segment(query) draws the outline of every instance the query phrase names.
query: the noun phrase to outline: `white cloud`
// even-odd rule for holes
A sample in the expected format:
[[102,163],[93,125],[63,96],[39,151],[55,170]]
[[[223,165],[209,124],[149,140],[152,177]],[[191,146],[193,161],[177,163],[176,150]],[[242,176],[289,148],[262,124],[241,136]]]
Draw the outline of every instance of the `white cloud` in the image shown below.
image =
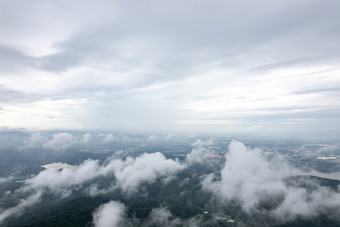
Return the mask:
[[321,214],[326,214],[332,216],[338,217],[340,213],[339,207],[340,205],[340,192],[335,192],[326,187],[321,187],[317,185],[317,189],[313,191],[309,191],[303,188],[288,187],[285,192],[285,196],[284,200],[280,205],[280,206],[272,211],[272,215],[284,221],[287,220],[293,220],[299,216],[309,217],[314,216]]
[[166,159],[163,154],[156,152],[157,153],[143,154],[135,158],[128,157],[124,160],[116,159],[109,160],[106,165],[99,165],[98,161],[92,160],[86,160],[80,165],[73,168],[65,168],[60,171],[56,169],[47,169],[41,172],[37,175],[24,181],[27,188],[36,189],[47,188],[52,191],[57,191],[63,188],[67,188],[75,185],[79,185],[87,181],[95,178],[99,176],[106,176],[112,174],[117,178],[116,186],[121,187],[124,191],[131,192],[137,189],[140,184],[144,182],[153,182],[157,177],[162,176],[164,177],[169,176],[184,168],[178,161],[170,159]]
[[211,154],[211,151],[208,146],[212,145],[213,143],[212,139],[206,141],[198,140],[193,144],[192,143],[193,148],[191,152],[190,153],[186,155],[186,161],[188,164],[192,164],[196,162],[200,162],[204,160],[206,158],[208,154]]
[[160,137],[156,135],[153,135],[149,136],[149,137],[147,141],[152,142],[154,142],[158,140],[159,138]]
[[278,165],[272,165],[275,164],[265,160],[261,155],[260,150],[249,150],[240,142],[232,141],[229,146],[229,151],[226,155],[226,162],[225,166],[221,171],[221,181],[213,182],[210,175],[203,183],[203,187],[214,192],[228,200],[237,199],[241,201],[245,210],[248,211],[259,203],[263,199],[268,196],[280,195],[286,189],[284,184],[282,178],[292,173],[286,166]]
[[26,199],[21,200],[19,204],[18,204],[14,207],[1,211],[0,216],[0,224],[7,218],[11,216],[20,216],[22,212],[24,212],[26,208],[35,204],[40,201],[42,194],[42,192],[41,191],[37,191],[37,192],[31,195]]
[[162,208],[156,208],[152,209],[149,215],[150,218],[155,221],[159,223],[159,224],[168,222],[170,220],[168,220],[172,215],[170,211],[166,208],[164,207],[160,207]]
[[167,141],[171,140],[175,138],[175,135],[173,134],[168,134],[165,138],[166,142]]
[[117,184],[125,191],[129,192],[133,192],[142,182],[146,182],[150,183],[160,176],[164,177],[169,176],[184,168],[179,162],[171,159],[166,159],[162,153],[156,152],[157,153],[143,154],[136,158],[129,157],[124,160],[113,160],[104,168],[103,172],[113,171],[117,179]]
[[152,209],[148,217],[147,223],[152,226],[154,225],[159,226],[180,226],[184,224],[179,218],[175,218],[169,210],[165,207],[158,207],[160,208],[156,208]]
[[[90,195],[94,195],[102,193],[106,193],[117,188],[121,188],[125,193],[131,193],[137,190],[139,185],[143,183],[152,183],[158,177],[166,178],[171,176],[184,168],[178,160],[167,159],[163,154],[158,152],[149,154],[146,153],[134,158],[128,157],[124,160],[114,158],[114,156],[107,160],[106,164],[100,165],[98,161],[94,160],[87,160],[78,166],[73,166],[73,168],[66,168],[59,170],[53,168],[44,170],[35,176],[29,178],[24,181],[24,185],[14,192],[17,197],[23,196],[20,194],[31,194],[28,198],[24,199],[16,206],[3,211],[0,220],[2,221],[29,206],[39,201],[42,194],[48,191],[54,193],[62,198],[70,196],[75,186],[80,186],[85,182],[101,176],[105,176],[114,175],[117,180],[113,182],[109,188],[103,189],[98,189],[95,184],[86,190]],[[11,179],[1,179],[0,183]]]
[[91,134],[87,133],[83,135],[81,142],[84,143],[88,143],[91,139]]
[[94,178],[101,175],[101,168],[98,163],[98,161],[90,160],[86,160],[80,165],[73,168],[65,168],[60,171],[56,169],[47,169],[41,172],[37,175],[33,177],[26,180],[25,183],[26,187],[33,189],[47,188],[53,191],[58,191],[62,188],[69,187],[75,185],[81,184],[86,181]]
[[107,134],[104,139],[103,142],[106,143],[117,141],[118,139],[117,140],[113,134]]
[[125,211],[125,206],[121,203],[113,201],[111,201],[107,203],[100,206],[93,214],[93,222],[96,227],[113,227],[120,226],[121,222],[122,222]]
[[0,185],[3,184],[4,184],[13,180],[13,177],[0,177]]
[[64,149],[71,145],[75,142],[73,137],[72,134],[68,133],[58,133],[53,135],[53,138],[44,144],[45,147],[57,150]]
[[226,155],[226,161],[225,165],[221,171],[221,179],[217,181],[213,180],[214,176],[212,173],[201,182],[204,189],[212,192],[223,201],[227,202],[233,200],[239,201],[245,211],[250,213],[258,208],[261,202],[269,201],[267,199],[272,199],[280,201],[277,207],[269,211],[273,216],[281,218],[283,220],[291,220],[299,215],[306,216],[321,214],[326,210],[330,209],[337,213],[340,212],[338,208],[340,204],[340,193],[321,186],[311,180],[305,180],[303,185],[312,185],[315,190],[309,191],[302,187],[295,185],[288,184],[284,179],[290,176],[302,174],[302,172],[294,169],[287,164],[284,159],[276,158],[269,159],[263,156],[262,150],[256,149],[250,149],[240,142],[234,141],[229,144],[229,151]]
[[29,138],[29,139],[25,141],[25,144],[29,147],[41,146],[42,145],[46,143],[48,139],[40,134],[39,132],[35,133],[32,133]]

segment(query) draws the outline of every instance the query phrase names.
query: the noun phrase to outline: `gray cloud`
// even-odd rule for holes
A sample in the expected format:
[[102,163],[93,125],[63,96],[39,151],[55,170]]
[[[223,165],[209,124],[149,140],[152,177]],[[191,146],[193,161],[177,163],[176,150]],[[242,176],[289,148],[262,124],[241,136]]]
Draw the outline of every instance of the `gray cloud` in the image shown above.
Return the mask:
[[[337,64],[340,58],[339,33],[339,3],[329,0],[277,1],[273,2],[244,0],[240,1],[188,1],[184,4],[180,1],[161,1],[145,0],[136,4],[130,1],[103,1],[97,5],[89,1],[72,3],[47,1],[31,4],[19,4],[15,1],[1,3],[6,12],[2,16],[2,33],[0,51],[2,77],[0,102],[7,104],[4,108],[16,107],[20,113],[25,107],[18,105],[20,100],[27,100],[35,110],[45,110],[48,105],[53,113],[68,114],[68,118],[44,119],[55,125],[69,125],[71,120],[78,127],[138,129],[150,128],[160,130],[184,130],[189,127],[175,123],[181,121],[198,121],[211,117],[217,120],[224,118],[233,120],[234,128],[239,124],[252,125],[259,119],[274,115],[260,113],[252,118],[245,106],[258,110],[275,105],[281,107],[294,102],[297,106],[310,105],[318,108],[327,102],[324,112],[338,105],[337,96],[338,91]],[[54,105],[58,101],[74,101],[82,111],[70,110],[70,105]],[[27,125],[34,116],[26,110],[19,124]],[[13,113],[1,112],[9,126],[14,124]],[[322,83],[316,78],[310,78],[310,73],[321,72],[325,78]],[[311,123],[329,119],[328,115],[314,115]],[[306,115],[300,114],[299,118],[310,118]],[[328,127],[319,127],[326,132]],[[291,77],[301,73],[299,78]],[[208,128],[199,127],[202,132]],[[221,106],[230,108],[219,110]],[[282,116],[276,115],[279,121]]]
[[76,54],[69,53],[65,53],[61,52],[61,53],[54,54],[42,57],[37,64],[38,64],[38,68],[45,70],[59,73],[64,71],[68,69],[69,68],[76,66],[80,62],[81,58]]
[[1,96],[0,99],[0,103],[11,103],[13,102],[18,103],[31,102],[37,100],[38,98],[24,92],[12,89],[7,87],[0,84],[0,92]]
[[0,44],[0,71],[3,73],[9,73],[9,72],[13,73],[23,68],[33,66],[34,68],[35,62],[35,58],[30,56],[19,50],[8,45],[4,44]]

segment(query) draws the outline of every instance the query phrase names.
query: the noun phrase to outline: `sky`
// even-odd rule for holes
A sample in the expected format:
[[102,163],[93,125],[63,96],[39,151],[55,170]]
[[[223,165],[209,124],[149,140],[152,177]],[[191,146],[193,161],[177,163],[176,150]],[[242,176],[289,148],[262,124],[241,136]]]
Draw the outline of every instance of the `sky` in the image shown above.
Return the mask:
[[32,1],[0,0],[0,127],[36,129],[102,129],[210,132],[216,133],[291,134],[336,134],[340,132],[340,2],[335,0],[279,0],[273,1],[255,0],[187,0],[93,1],[87,0],[61,1],[40,0]]
[[[310,177],[311,173],[298,167],[293,167],[289,161],[280,155],[273,156],[258,148],[251,148],[246,146],[241,142],[233,140],[229,143],[227,152],[223,152],[226,161],[224,165],[219,161],[210,158],[212,141],[205,141],[197,140],[192,146],[192,150],[181,160],[168,158],[160,152],[150,153],[145,153],[137,155],[115,153],[102,161],[90,159],[85,160],[77,165],[65,165],[61,168],[59,163],[55,163],[36,174],[19,177],[13,175],[0,178],[0,184],[23,182],[14,190],[7,190],[0,196],[2,208],[0,214],[0,224],[11,225],[5,221],[9,218],[18,218],[27,210],[35,210],[34,205],[58,201],[68,198],[81,197],[86,205],[86,199],[90,196],[100,200],[92,200],[97,202],[110,197],[120,200],[102,204],[93,212],[93,222],[96,227],[119,226],[207,226],[207,222],[217,216],[222,217],[228,214],[238,223],[259,226],[263,225],[251,222],[267,220],[274,226],[272,218],[277,219],[280,225],[302,222],[306,221],[310,223],[315,220],[325,223],[333,223],[338,227],[340,210],[340,191],[336,189],[336,184],[325,179]],[[142,220],[138,216],[127,213],[134,213],[136,203],[139,210],[143,208],[143,202],[149,204],[143,209],[144,213],[149,211],[149,218]],[[183,203],[179,200],[184,200],[193,212],[189,215],[180,215],[183,210],[178,207]],[[170,203],[161,199],[167,195],[171,198]],[[164,206],[168,205],[177,213],[173,214]],[[208,211],[211,216],[200,217],[204,211]],[[202,196],[197,203],[195,195]],[[155,195],[155,189],[163,192]],[[173,193],[180,193],[178,198]],[[138,201],[129,203],[130,199]],[[197,195],[197,190],[203,190]],[[171,201],[177,201],[174,206]],[[216,227],[216,223],[209,225]],[[306,173],[308,177],[302,178]],[[59,211],[64,208],[59,206]],[[154,208],[158,204],[160,208]]]

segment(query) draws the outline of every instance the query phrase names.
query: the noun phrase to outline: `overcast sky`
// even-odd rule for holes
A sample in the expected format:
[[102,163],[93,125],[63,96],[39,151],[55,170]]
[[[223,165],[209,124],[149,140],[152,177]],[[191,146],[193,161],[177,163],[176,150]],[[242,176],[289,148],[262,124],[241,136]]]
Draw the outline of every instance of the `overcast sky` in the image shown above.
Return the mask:
[[10,0],[0,0],[0,126],[30,128],[88,128],[175,131],[187,130],[226,133],[336,133],[340,131],[340,0],[277,0],[273,1],[255,0],[139,0],[101,1],[81,0],[77,1],[61,0],[57,1],[43,0],[28,1]]

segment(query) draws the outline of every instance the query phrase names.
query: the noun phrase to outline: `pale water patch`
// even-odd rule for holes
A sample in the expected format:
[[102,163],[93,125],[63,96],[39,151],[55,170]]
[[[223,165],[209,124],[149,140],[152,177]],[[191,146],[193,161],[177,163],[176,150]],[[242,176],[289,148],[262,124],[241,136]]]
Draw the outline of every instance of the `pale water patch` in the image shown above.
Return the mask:
[[315,176],[323,178],[326,178],[336,180],[340,180],[340,172],[324,173],[313,170],[311,172],[307,172],[303,174],[306,175],[308,175]]
[[42,167],[46,169],[58,169],[71,168],[75,168],[75,166],[67,164],[68,163],[56,162],[54,163],[52,163],[41,166]]
[[326,157],[328,156],[319,156],[321,157],[317,157],[317,159],[322,160],[335,160],[336,158],[337,157],[331,156]]

